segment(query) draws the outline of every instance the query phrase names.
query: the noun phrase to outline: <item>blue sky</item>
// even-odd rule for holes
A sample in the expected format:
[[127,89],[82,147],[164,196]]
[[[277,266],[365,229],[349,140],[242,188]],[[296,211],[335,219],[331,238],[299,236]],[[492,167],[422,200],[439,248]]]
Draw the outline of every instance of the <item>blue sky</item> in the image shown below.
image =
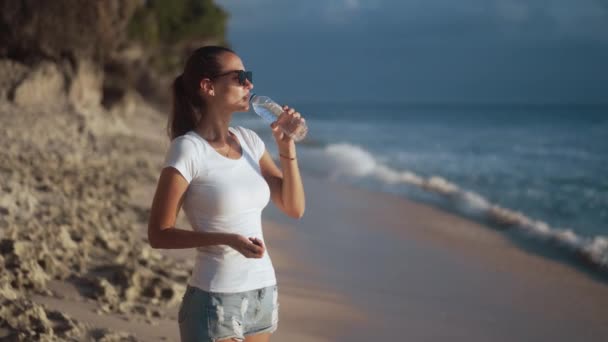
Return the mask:
[[259,1],[219,0],[219,4],[231,14],[228,38],[249,69],[254,70],[256,91],[289,101],[340,102],[363,101],[415,102],[486,102],[589,103],[608,102],[608,0],[419,0],[403,1],[359,0]]

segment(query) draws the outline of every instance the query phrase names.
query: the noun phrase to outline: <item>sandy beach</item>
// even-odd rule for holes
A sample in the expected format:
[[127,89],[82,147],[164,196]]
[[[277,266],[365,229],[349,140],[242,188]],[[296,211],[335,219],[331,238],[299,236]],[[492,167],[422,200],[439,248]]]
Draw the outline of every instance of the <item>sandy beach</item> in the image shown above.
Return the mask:
[[[279,280],[280,324],[273,341],[365,341],[382,340],[443,341],[447,340],[492,341],[600,341],[608,339],[608,283],[600,271],[594,272],[531,247],[517,234],[488,227],[431,207],[388,194],[371,192],[304,175],[308,209],[301,220],[289,219],[270,204],[264,213],[264,234]],[[4,146],[11,146],[3,152],[2,243],[2,278],[0,284],[3,306],[0,312],[0,340],[178,341],[176,314],[192,264],[193,250],[151,250],[145,240],[147,215],[160,165],[168,142],[164,134],[165,117],[142,104],[127,115],[98,112],[86,115],[64,109],[26,111],[6,103],[2,108]],[[187,227],[182,217],[179,226]]]
[[[305,183],[309,194],[309,214],[292,226],[301,247],[293,250],[319,268],[322,277],[338,288],[368,317],[367,324],[353,325],[347,340],[367,341],[379,338],[424,341],[462,340],[485,341],[565,341],[572,340],[599,341],[608,338],[608,321],[606,311],[608,300],[608,288],[605,277],[567,261],[548,257],[551,253],[523,249],[508,232],[500,231],[433,208],[390,195],[370,192],[308,178]],[[275,210],[270,210],[266,219],[288,224]]]

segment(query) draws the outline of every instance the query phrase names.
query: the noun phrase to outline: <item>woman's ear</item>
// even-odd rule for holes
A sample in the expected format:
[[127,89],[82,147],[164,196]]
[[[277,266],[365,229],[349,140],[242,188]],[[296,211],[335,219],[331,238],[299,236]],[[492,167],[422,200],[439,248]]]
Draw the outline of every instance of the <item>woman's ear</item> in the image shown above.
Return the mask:
[[200,81],[200,88],[204,94],[208,95],[209,96],[214,96],[215,94],[213,84],[209,78],[205,78]]

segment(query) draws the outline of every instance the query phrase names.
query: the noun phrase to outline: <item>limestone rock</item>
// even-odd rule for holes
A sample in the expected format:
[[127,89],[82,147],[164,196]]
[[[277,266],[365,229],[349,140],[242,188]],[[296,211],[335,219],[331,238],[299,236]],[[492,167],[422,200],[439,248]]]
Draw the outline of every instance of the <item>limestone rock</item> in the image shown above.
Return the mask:
[[64,94],[65,80],[63,75],[55,63],[42,63],[30,71],[27,75],[15,88],[13,97],[13,101],[20,106],[36,106],[40,107],[49,106],[60,105],[64,104]]
[[75,75],[71,81],[68,95],[69,101],[78,111],[85,112],[94,109],[100,108],[102,97],[103,73],[101,68],[91,60],[83,59],[78,62],[77,69]]
[[16,85],[21,82],[21,81],[29,71],[29,67],[17,61],[9,59],[0,59],[0,101],[4,100],[8,100],[9,96],[12,96],[12,94]]

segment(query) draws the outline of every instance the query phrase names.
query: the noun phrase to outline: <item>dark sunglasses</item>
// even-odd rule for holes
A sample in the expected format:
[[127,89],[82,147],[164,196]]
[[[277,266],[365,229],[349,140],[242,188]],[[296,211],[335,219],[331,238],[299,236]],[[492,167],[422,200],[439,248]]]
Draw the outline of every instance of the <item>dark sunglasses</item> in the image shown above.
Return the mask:
[[212,78],[217,78],[231,74],[236,73],[237,73],[238,77],[238,81],[240,85],[245,85],[247,79],[250,83],[254,82],[252,80],[252,73],[251,71],[237,70],[232,70],[234,71],[230,71],[216,75]]

